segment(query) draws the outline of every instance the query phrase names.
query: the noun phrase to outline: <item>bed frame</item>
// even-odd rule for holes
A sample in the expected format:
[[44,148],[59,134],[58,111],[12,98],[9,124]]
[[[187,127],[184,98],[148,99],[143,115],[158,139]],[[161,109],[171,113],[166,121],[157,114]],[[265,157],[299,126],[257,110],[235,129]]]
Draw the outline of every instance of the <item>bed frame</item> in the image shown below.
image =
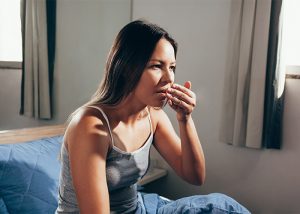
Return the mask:
[[31,141],[47,137],[51,137],[61,135],[63,135],[65,130],[65,125],[53,125],[49,126],[46,126],[29,128],[17,129],[0,131],[0,144],[7,144],[20,143],[28,141]]

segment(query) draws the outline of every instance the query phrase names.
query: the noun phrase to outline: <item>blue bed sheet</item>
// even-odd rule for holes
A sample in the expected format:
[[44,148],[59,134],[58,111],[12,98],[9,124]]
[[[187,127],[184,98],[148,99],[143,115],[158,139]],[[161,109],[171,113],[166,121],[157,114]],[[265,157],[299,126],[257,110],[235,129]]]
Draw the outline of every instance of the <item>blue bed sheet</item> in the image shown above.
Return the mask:
[[18,213],[26,214],[49,213],[54,213],[57,206],[58,185],[58,181],[60,169],[60,165],[58,157],[62,141],[62,136],[55,136],[57,137],[46,138],[24,143],[0,145],[0,213],[4,213],[7,212],[11,214]]

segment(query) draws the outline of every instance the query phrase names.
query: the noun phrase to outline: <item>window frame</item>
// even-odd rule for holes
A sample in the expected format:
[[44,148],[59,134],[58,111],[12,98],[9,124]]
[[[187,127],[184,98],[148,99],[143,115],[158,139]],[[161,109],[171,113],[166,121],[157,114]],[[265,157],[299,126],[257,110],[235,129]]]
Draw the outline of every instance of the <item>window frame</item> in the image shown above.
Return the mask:
[[287,66],[286,67],[286,79],[300,79],[300,65],[289,65]]
[[24,62],[20,61],[0,61],[0,69],[22,69],[22,63]]

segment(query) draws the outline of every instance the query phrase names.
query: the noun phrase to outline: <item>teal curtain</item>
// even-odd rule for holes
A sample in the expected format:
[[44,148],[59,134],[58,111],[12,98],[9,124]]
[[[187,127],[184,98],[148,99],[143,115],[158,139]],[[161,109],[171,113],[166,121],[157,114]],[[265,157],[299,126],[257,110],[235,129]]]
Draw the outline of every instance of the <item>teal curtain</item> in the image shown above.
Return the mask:
[[281,148],[282,136],[282,124],[284,104],[285,91],[283,85],[283,90],[280,90],[279,87],[280,83],[285,81],[285,75],[280,73],[285,73],[285,70],[280,67],[280,54],[277,53],[280,51],[281,37],[281,25],[280,18],[282,18],[282,0],[272,0],[271,12],[270,25],[269,37],[268,56],[267,63],[265,97],[264,119],[263,142],[264,147],[268,148],[279,149]]

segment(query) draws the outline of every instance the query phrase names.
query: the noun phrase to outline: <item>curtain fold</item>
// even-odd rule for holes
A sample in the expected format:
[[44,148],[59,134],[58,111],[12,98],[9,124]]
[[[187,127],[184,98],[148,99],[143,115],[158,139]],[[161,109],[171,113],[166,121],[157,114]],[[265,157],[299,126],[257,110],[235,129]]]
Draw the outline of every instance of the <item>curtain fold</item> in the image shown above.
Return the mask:
[[285,56],[283,56],[284,52],[282,49],[282,42],[283,16],[283,12],[282,8],[283,4],[282,0],[273,1],[271,13],[270,22],[273,23],[270,27],[269,36],[268,57],[267,66],[267,75],[268,77],[266,81],[265,98],[264,122],[263,145],[267,148],[281,149],[282,131],[282,124],[283,112],[285,93],[285,68],[286,70]]
[[265,100],[265,86],[267,75],[267,69],[270,23],[273,24],[271,18],[272,0],[242,0],[232,2],[231,15],[230,19],[231,29],[229,36],[230,40],[228,43],[230,52],[227,56],[227,65],[225,73],[222,110],[219,136],[221,141],[232,145],[241,146],[252,148],[260,148],[263,146],[262,141],[263,135]]
[[54,67],[55,49],[55,22],[56,0],[21,0],[21,12],[22,34],[23,55],[22,74],[21,97],[21,103],[20,114],[38,119],[51,119],[52,115],[52,87]]

